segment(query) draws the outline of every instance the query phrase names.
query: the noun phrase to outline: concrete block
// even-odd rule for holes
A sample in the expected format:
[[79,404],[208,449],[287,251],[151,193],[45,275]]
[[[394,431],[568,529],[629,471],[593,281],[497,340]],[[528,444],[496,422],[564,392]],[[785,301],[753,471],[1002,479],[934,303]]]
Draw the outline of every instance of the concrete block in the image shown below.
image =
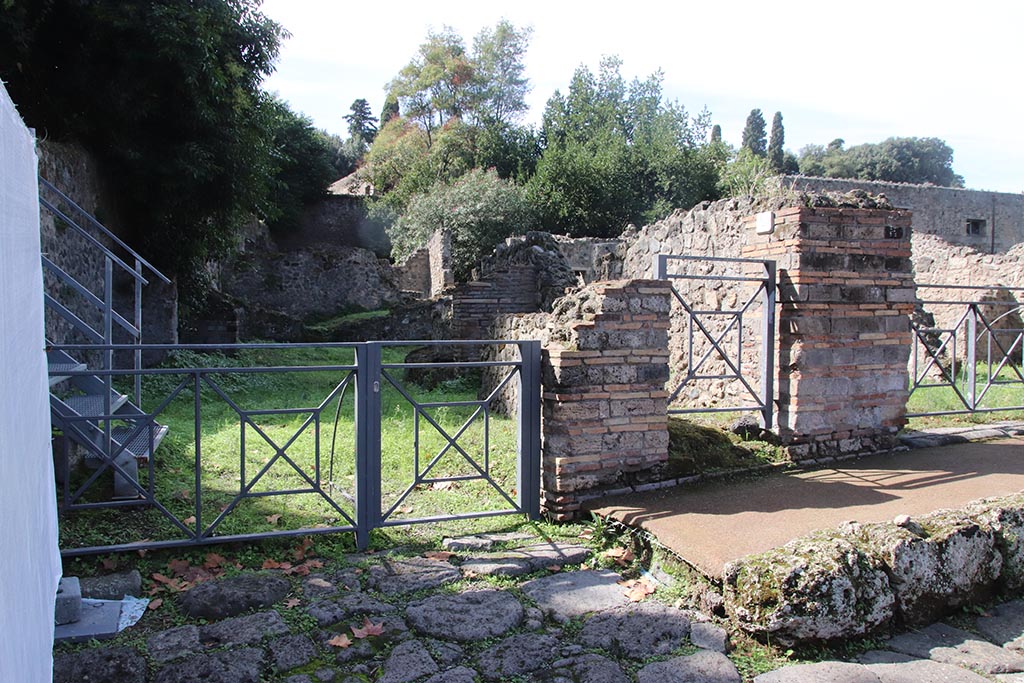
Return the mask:
[[62,577],[59,582],[55,604],[55,624],[60,625],[77,622],[81,618],[82,600],[80,583],[78,577]]
[[81,604],[81,615],[79,620],[73,623],[59,625],[55,628],[54,643],[67,642],[85,642],[91,640],[104,640],[112,638],[118,633],[118,628],[122,603],[118,601],[89,601]]

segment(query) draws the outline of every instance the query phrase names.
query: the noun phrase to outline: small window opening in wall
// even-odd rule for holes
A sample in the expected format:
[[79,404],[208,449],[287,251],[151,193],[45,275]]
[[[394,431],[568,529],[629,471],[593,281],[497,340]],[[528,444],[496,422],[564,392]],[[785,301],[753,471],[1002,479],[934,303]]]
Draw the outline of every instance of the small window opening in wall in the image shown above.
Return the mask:
[[985,229],[986,221],[982,219],[968,219],[966,222],[966,235],[975,236],[983,235]]

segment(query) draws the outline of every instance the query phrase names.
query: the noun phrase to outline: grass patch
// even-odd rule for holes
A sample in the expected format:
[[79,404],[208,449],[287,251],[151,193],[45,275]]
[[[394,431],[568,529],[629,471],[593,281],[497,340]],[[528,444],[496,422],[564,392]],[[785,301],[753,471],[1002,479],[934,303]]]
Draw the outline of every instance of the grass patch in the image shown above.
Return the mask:
[[306,329],[313,332],[323,334],[328,334],[340,327],[363,321],[387,317],[392,312],[388,309],[376,309],[378,310],[352,312],[339,315],[325,320],[305,325]]
[[704,425],[676,418],[670,417],[668,422],[669,440],[669,456],[666,474],[667,478],[679,477],[744,469],[769,464],[774,464],[789,461],[784,448],[765,441],[745,441],[739,435],[726,431],[720,427]]
[[[989,381],[990,369],[986,363],[979,363],[976,368],[976,394],[979,398],[979,407],[987,409],[1024,406],[1024,384],[1013,367],[1005,367],[994,376],[993,383],[987,390],[985,384]],[[926,386],[915,389],[908,400],[907,413],[929,413],[962,410],[966,409],[964,403],[950,386]],[[932,427],[961,425],[966,426],[1009,420],[1024,420],[1024,410],[1002,410],[998,412],[981,412],[953,415],[930,416],[911,418],[908,427],[912,429],[920,429]],[[969,385],[965,367],[955,375],[957,387],[965,398],[968,394]],[[936,384],[940,379],[937,373],[927,381]]]
[[[143,408],[152,412],[172,396],[155,419],[171,428],[153,460],[153,484],[157,500],[189,528],[209,529],[214,536],[346,526],[355,515],[356,486],[354,350],[350,348],[248,349],[231,356],[180,351],[164,367],[182,371],[143,377]],[[403,369],[385,369],[380,379],[381,423],[380,491],[383,510],[394,523],[428,517],[510,509],[511,505],[479,474],[466,455],[514,500],[516,487],[517,421],[478,409],[476,371],[470,369],[429,391],[405,379]],[[61,517],[61,547],[66,548],[182,538],[182,532],[153,507],[71,511]],[[453,523],[449,533],[501,530],[523,524],[505,517]],[[393,545],[418,536],[399,526],[377,530],[370,541],[374,546]],[[107,471],[86,491],[84,503],[109,499],[112,476]],[[409,348],[385,346],[383,363],[401,363]],[[197,403],[194,366],[224,369],[201,376]],[[73,474],[72,487],[81,486],[93,473],[85,467]],[[419,535],[432,539],[443,532],[430,528]],[[194,423],[197,407],[201,422],[198,435]],[[318,485],[327,496],[310,491]],[[418,412],[410,400],[424,405]],[[464,455],[448,441],[456,440]],[[139,478],[149,477],[144,467]]]

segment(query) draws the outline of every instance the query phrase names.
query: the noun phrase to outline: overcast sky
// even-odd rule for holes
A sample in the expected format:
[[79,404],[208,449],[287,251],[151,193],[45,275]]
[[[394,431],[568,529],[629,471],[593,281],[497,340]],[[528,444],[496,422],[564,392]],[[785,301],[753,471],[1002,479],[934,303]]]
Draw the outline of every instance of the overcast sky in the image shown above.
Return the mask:
[[458,0],[431,2],[342,2],[338,0],[266,0],[262,10],[292,33],[283,45],[276,73],[265,84],[327,131],[346,135],[345,115],[354,99],[365,98],[378,116],[385,96],[384,86],[413,56],[429,30],[451,25],[471,46],[473,35],[503,18],[534,31],[525,62],[532,89],[525,123],[539,123],[546,100],[557,90],[566,91],[573,72],[581,63],[596,71],[602,55],[619,55],[625,79],[642,78],[662,69],[664,94],[695,113],[706,106],[730,143],[738,147],[745,119],[752,108],[761,108],[769,126],[775,110],[783,113],[787,150],[843,138],[848,146],[898,136],[939,137],[954,149],[954,170],[965,178],[967,188],[1024,192],[1024,2],[1017,0],[958,2],[939,0],[780,1],[632,2],[612,3],[522,0],[505,3]]

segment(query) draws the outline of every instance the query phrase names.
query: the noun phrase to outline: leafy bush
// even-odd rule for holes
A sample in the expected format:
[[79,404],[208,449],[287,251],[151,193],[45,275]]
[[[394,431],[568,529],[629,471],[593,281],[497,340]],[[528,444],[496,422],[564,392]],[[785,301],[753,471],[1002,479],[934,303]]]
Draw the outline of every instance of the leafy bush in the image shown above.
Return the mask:
[[451,184],[437,183],[425,193],[413,197],[406,211],[394,224],[389,231],[395,255],[400,258],[406,256],[425,243],[436,230],[445,229],[451,232],[453,266],[457,277],[465,278],[480,258],[490,252],[497,243],[510,236],[528,231],[535,225],[535,215],[523,189],[512,182],[500,179],[494,170],[474,169]]

